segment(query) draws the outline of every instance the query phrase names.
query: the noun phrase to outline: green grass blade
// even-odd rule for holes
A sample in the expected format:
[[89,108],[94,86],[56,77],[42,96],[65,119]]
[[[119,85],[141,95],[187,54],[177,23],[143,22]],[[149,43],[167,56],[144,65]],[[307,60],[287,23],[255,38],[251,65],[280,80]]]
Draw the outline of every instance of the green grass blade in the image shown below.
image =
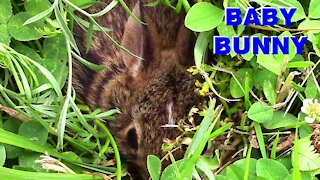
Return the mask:
[[143,22],[132,13],[130,9],[126,4],[124,1],[125,0],[118,0],[119,2],[125,10],[133,19],[139,23],[144,24],[142,25],[146,25],[147,24]]
[[37,62],[33,60],[28,57],[18,53],[13,50],[12,49],[12,53],[16,55],[20,56],[33,64],[33,65],[37,67],[40,72],[44,74],[44,75],[48,80],[52,86],[56,93],[59,99],[62,99],[62,94],[61,89],[57,81],[53,75],[52,75],[50,71],[47,70],[47,69]]
[[245,162],[245,166],[244,171],[245,169],[244,174],[244,180],[248,180],[249,179],[250,161],[252,147],[253,146],[249,145],[249,149],[248,149]]
[[16,82],[16,84],[21,94],[25,94],[25,89],[24,91],[23,85],[20,79],[17,71],[16,70],[12,61],[13,58],[14,60],[14,58],[11,54],[9,58],[8,56],[8,67],[14,78]]
[[30,24],[39,20],[45,17],[51,13],[56,5],[57,5],[58,0],[55,0],[51,7],[48,9],[30,18],[26,21],[25,21],[23,25],[25,26],[26,25]]
[[97,136],[98,133],[96,129],[95,129],[91,126],[90,126],[84,117],[81,112],[78,108],[74,102],[74,101],[69,102],[71,103],[71,106],[74,111],[76,114],[78,118],[78,119],[85,129],[86,128],[92,135]]
[[107,13],[114,7],[118,4],[119,1],[117,0],[113,0],[112,2],[101,11],[97,13],[91,15],[91,17],[98,17],[102,16]]
[[196,67],[199,69],[202,62],[203,62],[205,51],[206,53],[208,42],[208,38],[211,32],[201,32],[198,37],[196,41],[196,43],[194,49],[194,55]]
[[72,89],[72,62],[71,49],[70,45],[67,39],[67,44],[66,46],[68,54],[68,77],[66,94],[66,98],[64,102],[63,106],[61,110],[59,119],[57,127],[58,131],[58,142],[57,146],[61,148],[62,150],[63,146],[63,138],[65,130],[67,118],[67,114],[70,104],[71,100],[72,101],[71,97]]
[[122,175],[121,167],[121,163],[120,154],[116,143],[113,137],[110,132],[106,127],[104,124],[97,120],[95,120],[95,123],[103,130],[107,137],[109,139],[114,151],[116,163],[117,169],[116,173],[117,177],[117,180],[121,180],[121,173]]
[[207,140],[209,140],[216,137],[220,135],[225,131],[229,129],[234,125],[232,124],[234,123],[230,122],[228,123],[216,130],[209,136]]
[[30,88],[29,83],[25,74],[24,71],[20,65],[17,61],[16,59],[11,59],[15,66],[21,79],[22,83],[28,103],[31,103],[32,95],[31,97],[31,92]]
[[263,136],[261,127],[259,123],[255,122],[254,121],[254,126],[256,133],[256,134],[258,141],[259,147],[263,158],[267,158],[267,155],[265,145]]
[[207,142],[207,140],[211,133],[216,123],[219,119],[222,112],[222,106],[219,106],[215,109],[214,110],[215,104],[215,100],[211,100],[209,103],[209,107],[207,113],[201,123],[199,128],[195,134],[192,141],[191,145],[188,148],[185,154],[185,158],[189,158],[189,159],[185,168],[181,173],[182,178],[192,178],[192,173],[201,154]]
[[[144,59],[140,57],[131,52],[127,49],[123,47],[115,40],[105,31],[103,27],[102,27],[95,21],[93,17],[90,16],[92,15],[88,13],[75,5],[68,0],[63,0],[64,2],[72,7],[76,10],[83,14],[84,15],[88,17],[94,24],[94,26],[97,26],[100,32],[101,31],[107,39],[111,41],[114,45],[130,55],[138,59],[142,60]],[[123,2],[125,7],[127,5],[122,1]],[[129,10],[130,13],[130,9],[127,7]],[[121,1],[119,1],[120,2],[121,4]],[[144,24],[143,21],[142,23]]]
[[[89,28],[90,23],[88,21],[84,20],[81,18],[71,13],[70,13],[71,15],[81,28],[85,30],[85,28]],[[101,31],[101,29],[95,24],[94,23],[93,30],[96,31]],[[108,32],[112,31],[111,30],[111,29],[105,27],[101,27],[103,31]]]
[[299,143],[298,128],[296,127],[295,133],[294,148],[293,146],[292,161],[293,171],[292,175],[293,179],[298,180],[302,179],[301,178],[301,174],[299,168],[299,164],[300,162],[298,161],[303,161],[303,159],[299,159],[299,150],[300,148]]
[[70,160],[68,157],[60,153],[55,149],[53,149],[43,145],[41,145],[22,136],[0,129],[0,142],[6,144],[26,149],[33,151],[42,153],[47,152],[49,153],[49,155],[59,158],[65,159],[66,160]]
[[84,59],[80,56],[73,52],[72,53],[73,57],[74,57],[83,64],[89,68],[97,72],[98,72],[105,69],[106,67],[102,65],[98,65],[90,62]]
[[201,123],[199,128],[195,134],[193,138],[193,140],[191,144],[187,149],[186,154],[185,152],[185,157],[190,157],[194,154],[197,149],[199,145],[199,144],[204,143],[203,140],[207,141],[204,138],[207,132],[209,127],[213,120],[216,114],[216,113],[214,110],[216,100],[211,100],[209,104],[209,109],[208,107],[207,113]]
[[70,43],[71,47],[79,54],[80,54],[80,52],[77,46],[74,38],[73,35],[67,25],[59,10],[60,9],[56,6],[54,9],[55,15],[60,26],[66,38],[66,41]]
[[272,159],[276,159],[276,153],[277,147],[279,140],[279,132],[277,132],[277,135],[274,141],[272,146],[270,158]]
[[87,33],[86,39],[85,41],[86,53],[88,53],[91,47],[91,45],[93,34],[93,21],[92,23],[90,19],[89,21],[90,22],[89,27]]
[[0,167],[0,175],[1,179],[14,179],[33,180],[41,180],[45,179],[56,180],[64,179],[65,180],[80,180],[78,179],[85,180],[99,180],[103,179],[102,176],[85,174],[73,174],[53,173],[33,172],[31,172],[18,170],[2,167]]

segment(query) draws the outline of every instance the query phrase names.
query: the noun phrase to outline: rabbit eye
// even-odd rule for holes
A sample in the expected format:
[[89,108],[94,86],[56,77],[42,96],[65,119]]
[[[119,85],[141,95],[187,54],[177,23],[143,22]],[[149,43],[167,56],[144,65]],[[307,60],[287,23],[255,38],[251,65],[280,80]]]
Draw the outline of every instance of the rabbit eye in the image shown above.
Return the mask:
[[138,149],[138,141],[137,132],[135,128],[131,128],[127,133],[127,140],[130,146],[135,149]]

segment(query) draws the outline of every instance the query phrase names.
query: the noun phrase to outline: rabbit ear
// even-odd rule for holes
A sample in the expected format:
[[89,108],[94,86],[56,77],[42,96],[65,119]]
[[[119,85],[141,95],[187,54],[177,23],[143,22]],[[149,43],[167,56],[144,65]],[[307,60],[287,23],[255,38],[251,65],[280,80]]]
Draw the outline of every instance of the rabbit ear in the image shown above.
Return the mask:
[[[143,25],[137,22],[130,16],[125,26],[123,37],[121,44],[124,48],[128,49],[131,52],[140,57],[143,57],[144,36],[144,32]],[[122,55],[123,61],[125,65],[133,74],[137,73],[137,72],[142,64],[142,60],[137,58],[122,50]],[[132,12],[136,17],[140,19],[141,18],[140,13],[140,4],[138,0]]]
[[186,28],[183,23],[182,24],[179,29],[176,40],[175,49],[176,53],[180,55],[180,56],[178,59],[180,64],[182,65],[189,66],[193,65],[194,62],[193,57],[194,38],[192,35],[191,31]]

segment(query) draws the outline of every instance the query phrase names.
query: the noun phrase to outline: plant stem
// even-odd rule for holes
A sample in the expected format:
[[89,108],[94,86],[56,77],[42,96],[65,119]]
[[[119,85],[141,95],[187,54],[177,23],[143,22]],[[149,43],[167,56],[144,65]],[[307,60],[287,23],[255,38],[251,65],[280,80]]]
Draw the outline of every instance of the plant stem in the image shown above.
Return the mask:
[[116,161],[117,169],[116,173],[117,179],[117,180],[121,180],[121,176],[122,172],[121,171],[121,163],[120,154],[116,143],[115,140],[110,132],[103,123],[98,120],[93,121],[106,133],[108,139],[109,139],[114,151]]

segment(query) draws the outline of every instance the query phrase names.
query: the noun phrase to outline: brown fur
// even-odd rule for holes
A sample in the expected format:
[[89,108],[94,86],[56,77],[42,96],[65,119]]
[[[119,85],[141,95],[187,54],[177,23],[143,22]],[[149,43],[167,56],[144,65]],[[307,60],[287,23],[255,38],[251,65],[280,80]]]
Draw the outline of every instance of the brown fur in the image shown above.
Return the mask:
[[[117,48],[100,33],[95,33],[89,53],[85,55],[85,33],[79,27],[75,27],[75,36],[83,56],[92,62],[105,65],[107,69],[97,74],[78,63],[73,64],[76,69],[74,83],[81,100],[88,104],[92,109],[99,108],[106,110],[117,107],[122,111],[116,117],[116,121],[108,122],[107,126],[116,139],[122,156],[128,162],[130,169],[144,179],[148,177],[146,166],[146,158],[150,153],[162,157],[161,146],[165,137],[174,140],[180,133],[176,128],[166,128],[160,127],[168,123],[168,113],[167,105],[173,102],[172,117],[177,122],[185,117],[192,106],[197,103],[198,97],[194,92],[194,82],[186,70],[193,62],[193,51],[194,39],[191,33],[183,26],[184,15],[175,14],[173,10],[162,5],[152,8],[141,5],[154,0],[143,0],[139,2],[132,0],[128,0],[127,4],[142,21],[147,22],[146,26],[139,24],[129,17],[121,6],[117,6],[104,16],[97,19],[98,23],[114,30],[109,34],[120,44],[144,59],[143,61],[129,55]],[[87,10],[91,13],[102,9],[98,5]],[[181,158],[182,152],[177,152],[177,158]]]

